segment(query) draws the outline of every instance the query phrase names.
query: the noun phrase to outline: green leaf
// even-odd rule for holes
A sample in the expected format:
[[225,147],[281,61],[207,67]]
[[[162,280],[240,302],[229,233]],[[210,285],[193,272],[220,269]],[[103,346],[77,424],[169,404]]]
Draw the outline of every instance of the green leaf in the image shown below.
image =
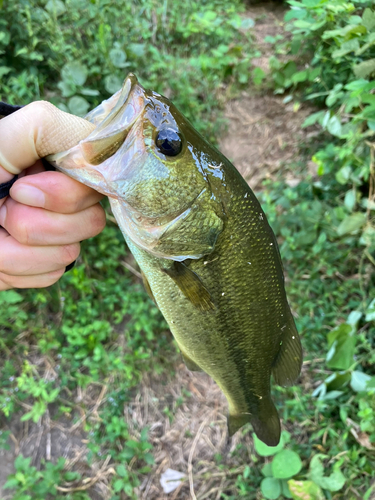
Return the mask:
[[63,97],[69,97],[73,96],[76,92],[77,88],[75,84],[71,81],[61,80],[63,81],[58,82],[57,86],[61,91]]
[[341,133],[341,123],[338,117],[339,116],[334,115],[332,116],[331,116],[327,123],[326,127],[329,132],[333,135],[339,137],[340,137]]
[[[336,102],[344,97],[344,92],[338,92],[332,91],[328,96],[325,102],[328,107],[332,107]],[[341,124],[340,122],[340,126],[341,128]]]
[[252,75],[253,83],[257,86],[261,85],[261,84],[264,79],[266,75],[264,71],[259,67],[255,67],[252,71]]
[[347,319],[346,323],[347,323],[353,327],[353,332],[357,330],[358,323],[361,318],[362,318],[363,314],[362,312],[357,310],[352,310],[354,311],[351,311]]
[[281,493],[281,485],[279,480],[274,478],[268,477],[264,479],[263,479],[261,483],[261,491],[264,497],[269,500],[277,500]]
[[244,30],[248,30],[253,27],[254,27],[255,23],[253,19],[249,17],[242,19],[240,29]]
[[337,373],[334,373],[327,378],[324,383],[326,384],[327,391],[336,391],[342,388],[350,382],[351,378],[351,373],[349,372],[341,372]]
[[355,38],[343,43],[342,43],[341,47],[333,52],[332,55],[333,58],[339,58],[346,54],[351,53],[349,52],[354,52],[359,49],[359,43],[358,39]]
[[355,80],[345,85],[345,89],[348,90],[355,91],[362,90],[366,87],[364,86],[369,83],[368,80],[362,79],[357,79],[359,80]]
[[331,491],[339,491],[345,484],[346,480],[340,469],[336,466],[333,471],[328,477],[323,474],[325,469],[321,459],[327,458],[327,455],[317,454],[312,459],[310,465],[310,469],[309,473],[310,479],[322,488]]
[[0,79],[5,75],[9,73],[11,70],[11,68],[6,66],[0,66]]
[[375,12],[373,12],[370,8],[366,8],[362,16],[362,24],[366,27],[367,31],[372,31],[375,26]]
[[324,111],[318,111],[308,116],[305,120],[302,125],[302,128],[305,128],[319,122],[323,117],[325,113]]
[[350,385],[354,391],[359,392],[366,391],[368,387],[367,386],[368,382],[370,381],[372,377],[362,372],[358,371],[353,371],[352,374],[351,381]]
[[291,493],[294,500],[325,500],[324,494],[321,489],[318,485],[311,481],[297,481],[292,479],[288,481],[289,489]]
[[291,78],[292,82],[294,83],[298,83],[306,81],[308,77],[308,71],[306,70],[302,70],[304,71],[299,71],[293,74]]
[[66,10],[65,4],[60,0],[48,0],[47,4],[45,6],[45,10],[54,15],[57,17],[64,13]]
[[375,58],[364,61],[358,64],[353,67],[354,74],[359,78],[365,78],[369,76],[375,72]]
[[293,498],[288,485],[288,481],[286,480],[281,480],[280,483],[281,483],[282,493],[283,497],[288,498]]
[[346,234],[353,234],[358,233],[361,228],[362,228],[366,221],[366,214],[361,212],[356,212],[347,216],[339,225],[337,229],[338,236],[342,236]]
[[287,479],[292,477],[297,474],[302,468],[302,463],[300,458],[298,454],[291,450],[283,450],[276,454],[272,462],[272,471],[275,478],[282,479]]
[[146,44],[138,43],[132,43],[126,46],[126,48],[128,53],[137,57],[143,57],[146,51]]
[[97,90],[96,89],[82,88],[80,91],[80,92],[82,95],[91,96],[96,96],[100,95],[100,92]]
[[121,477],[123,478],[128,477],[128,472],[124,465],[122,464],[116,468],[116,470],[117,474]]
[[77,96],[73,96],[75,97],[70,98],[68,102],[68,107],[70,112],[78,116],[83,116],[87,113],[90,106],[90,104],[83,97]]
[[77,85],[82,86],[85,82],[87,78],[88,71],[87,67],[83,64],[77,61],[73,62],[70,62],[64,65],[61,71],[61,75],[63,80],[65,80],[69,83],[71,81]]
[[125,52],[122,49],[118,48],[114,48],[110,50],[109,55],[111,61],[114,66],[119,68],[123,68],[129,65],[130,64],[126,62],[127,57]]
[[118,77],[115,75],[109,75],[105,77],[104,82],[105,89],[109,94],[113,94],[119,90],[122,86],[123,80]]
[[353,333],[353,326],[346,323],[343,323],[331,331],[327,336],[329,349],[326,358],[327,367],[342,370],[347,370],[352,365],[356,342],[356,337]]
[[349,165],[345,165],[335,174],[337,182],[343,185],[347,183],[351,177],[352,171],[351,167]]
[[266,477],[273,477],[272,469],[272,465],[271,462],[266,464],[265,464],[261,470],[261,473]]
[[355,206],[356,202],[356,191],[353,189],[350,190],[345,193],[344,204],[349,211],[352,212]]
[[264,443],[253,433],[254,444],[256,452],[261,456],[270,456],[274,455],[283,449],[284,445],[290,441],[290,434],[286,431],[282,431],[280,441],[278,445],[274,447],[269,446]]
[[15,304],[23,301],[23,297],[20,294],[13,290],[7,290],[9,291],[4,291],[0,292],[0,303]]
[[[369,305],[366,311],[366,315],[365,320],[368,321],[374,321],[375,319],[375,299],[373,299]],[[1,298],[1,294],[0,296]]]

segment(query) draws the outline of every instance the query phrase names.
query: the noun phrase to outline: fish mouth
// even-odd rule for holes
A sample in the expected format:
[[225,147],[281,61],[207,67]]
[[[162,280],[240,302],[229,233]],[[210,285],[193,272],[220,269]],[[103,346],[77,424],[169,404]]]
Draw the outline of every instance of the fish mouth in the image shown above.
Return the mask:
[[135,75],[130,73],[126,78],[121,89],[107,100],[103,101],[100,105],[87,114],[84,118],[97,126],[87,137],[68,150],[46,157],[47,161],[63,172],[81,182],[109,196],[108,190],[104,188],[106,160],[110,158],[121,148],[130,132],[145,109],[147,99],[145,90],[139,83]]

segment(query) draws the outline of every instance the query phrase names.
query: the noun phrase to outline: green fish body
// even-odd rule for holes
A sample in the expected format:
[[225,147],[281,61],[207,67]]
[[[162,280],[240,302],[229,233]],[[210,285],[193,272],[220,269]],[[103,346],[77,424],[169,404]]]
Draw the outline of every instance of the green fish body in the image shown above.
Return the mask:
[[300,341],[285,293],[282,265],[276,239],[254,194],[234,166],[218,151],[207,143],[167,99],[153,92],[143,89],[133,75],[129,75],[122,90],[85,117],[97,125],[93,133],[70,150],[48,158],[57,168],[108,196],[114,213],[128,245],[142,271],[146,287],[165,317],[189,369],[202,370],[213,378],[227,397],[229,408],[228,426],[230,435],[250,421],[258,437],[268,445],[275,446],[280,439],[280,421],[270,394],[271,373],[277,385],[293,384],[300,373],[302,354]]

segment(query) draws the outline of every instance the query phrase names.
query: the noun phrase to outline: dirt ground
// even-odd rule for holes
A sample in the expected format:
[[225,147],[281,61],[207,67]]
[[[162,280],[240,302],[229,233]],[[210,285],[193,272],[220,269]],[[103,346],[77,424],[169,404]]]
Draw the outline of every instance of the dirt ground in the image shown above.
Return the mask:
[[[249,434],[242,436],[240,431],[232,439],[228,439],[226,422],[227,404],[224,397],[213,381],[206,374],[189,372],[182,362],[176,369],[176,376],[167,380],[146,377],[132,403],[127,406],[125,416],[135,438],[139,437],[138,429],[146,426],[150,427],[149,440],[153,445],[156,462],[151,472],[139,489],[139,499],[156,500],[212,500],[219,499],[222,493],[231,494],[230,487],[234,477],[243,472],[245,462],[251,465],[252,440]],[[292,103],[284,104],[284,97],[258,91],[249,90],[235,100],[228,103],[225,112],[229,120],[229,128],[220,141],[220,149],[235,165],[253,189],[258,189],[262,181],[275,175],[282,165],[290,163],[297,157],[299,144],[304,134],[300,126],[311,110],[302,107],[295,111]],[[93,500],[106,500],[108,496],[107,482],[114,471],[110,463],[109,457],[89,468],[85,462],[87,438],[81,425],[73,425],[69,418],[60,418],[56,421],[47,413],[38,424],[14,422],[9,429],[13,432],[9,451],[0,450],[0,498],[5,500],[13,498],[8,491],[2,489],[8,475],[13,472],[13,463],[16,455],[21,452],[26,456],[31,456],[33,465],[38,466],[43,458],[49,459],[61,456],[68,458],[70,469],[84,473],[88,479],[83,486],[88,489]],[[263,41],[265,36],[277,34],[280,30],[284,11],[282,6],[276,3],[269,4],[263,3],[250,7],[246,15],[255,19],[254,37],[263,54],[253,62],[267,72],[271,46]],[[89,418],[96,418],[97,412],[105,396],[105,387],[92,387],[86,393],[75,395],[91,407]],[[160,482],[160,476],[169,468],[181,472],[186,475],[178,488],[168,495],[164,494]],[[220,462],[231,466],[231,475],[224,474],[220,468]],[[242,451],[241,461],[232,452],[239,447]],[[288,172],[290,183],[298,182],[293,172]],[[82,414],[79,424],[83,423],[86,417]],[[243,461],[243,452],[248,458]],[[168,415],[173,414],[172,422]],[[181,401],[180,407],[175,401]]]

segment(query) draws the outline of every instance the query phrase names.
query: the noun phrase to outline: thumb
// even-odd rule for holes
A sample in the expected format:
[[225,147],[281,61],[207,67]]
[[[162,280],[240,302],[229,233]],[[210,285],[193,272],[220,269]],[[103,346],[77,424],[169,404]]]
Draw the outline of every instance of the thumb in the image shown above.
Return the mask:
[[17,174],[31,166],[39,159],[45,156],[69,149],[86,137],[94,130],[95,126],[86,120],[62,111],[46,101],[36,101],[0,120],[0,165],[12,174]]

